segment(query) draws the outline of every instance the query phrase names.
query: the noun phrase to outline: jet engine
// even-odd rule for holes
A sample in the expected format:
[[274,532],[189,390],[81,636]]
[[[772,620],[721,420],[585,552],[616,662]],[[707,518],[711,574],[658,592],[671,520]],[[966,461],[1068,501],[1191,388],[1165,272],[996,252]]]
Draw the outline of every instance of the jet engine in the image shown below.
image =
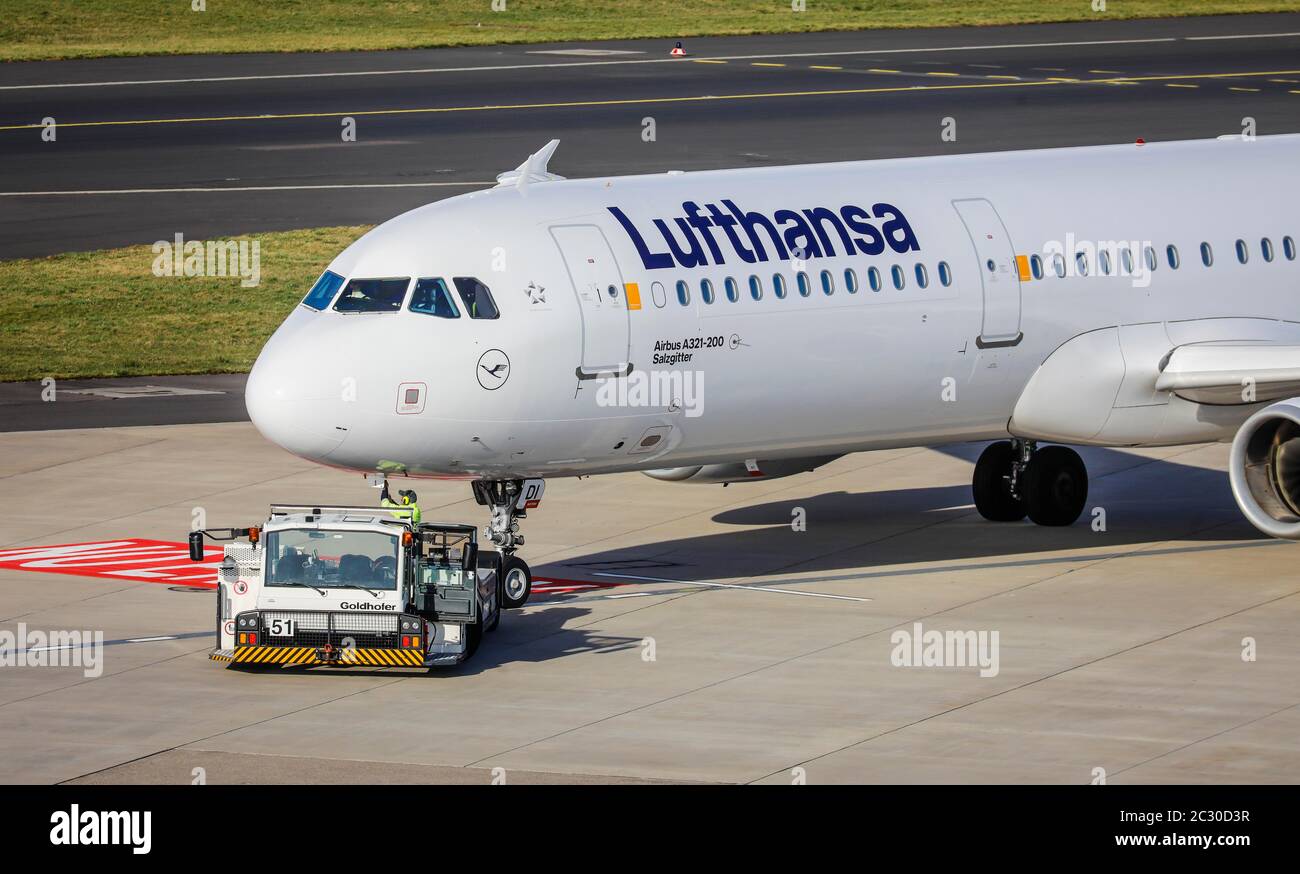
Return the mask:
[[1300,398],[1292,398],[1271,405],[1255,413],[1241,426],[1232,444],[1230,463],[1230,481],[1234,497],[1243,514],[1261,531],[1279,538],[1300,540]]
[[836,459],[839,455],[823,456],[762,461],[754,460],[650,470],[643,473],[660,481],[714,484],[778,478],[810,471]]

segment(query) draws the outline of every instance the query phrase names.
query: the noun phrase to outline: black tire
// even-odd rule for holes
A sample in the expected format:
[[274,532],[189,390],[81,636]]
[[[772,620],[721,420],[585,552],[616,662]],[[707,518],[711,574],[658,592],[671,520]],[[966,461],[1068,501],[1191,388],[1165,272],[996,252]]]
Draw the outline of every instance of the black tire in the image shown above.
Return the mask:
[[518,609],[525,605],[531,592],[531,571],[526,563],[516,556],[509,556],[503,561],[498,584],[498,596],[501,607],[505,609]]
[[1030,520],[1039,525],[1058,527],[1071,525],[1079,518],[1086,504],[1088,492],[1088,478],[1085,464],[1077,452],[1065,446],[1049,446],[1036,451],[1023,471],[1018,484]]
[[468,661],[476,653],[482,640],[483,634],[483,621],[481,616],[477,621],[466,626],[466,648],[464,657],[461,662]]
[[985,519],[998,522],[1020,521],[1026,514],[1026,504],[1011,494],[1009,478],[1017,453],[1011,441],[1000,441],[990,445],[983,451],[976,464],[972,482],[972,491],[976,509]]

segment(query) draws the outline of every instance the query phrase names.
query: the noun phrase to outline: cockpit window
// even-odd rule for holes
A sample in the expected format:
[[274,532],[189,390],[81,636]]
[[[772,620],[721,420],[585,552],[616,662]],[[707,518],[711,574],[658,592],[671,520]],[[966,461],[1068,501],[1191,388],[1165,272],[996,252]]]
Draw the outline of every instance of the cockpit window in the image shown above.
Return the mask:
[[460,315],[454,300],[444,280],[440,278],[417,279],[409,308],[413,312],[428,314],[442,318],[455,319]]
[[477,279],[464,277],[454,277],[453,281],[459,293],[469,317],[475,319],[497,319],[499,314],[492,297],[487,287]]
[[409,278],[359,279],[354,278],[348,282],[333,309],[342,312],[391,312],[400,310],[407,288],[410,283]]
[[330,271],[325,271],[313,286],[301,303],[318,311],[327,308],[344,282],[344,278]]

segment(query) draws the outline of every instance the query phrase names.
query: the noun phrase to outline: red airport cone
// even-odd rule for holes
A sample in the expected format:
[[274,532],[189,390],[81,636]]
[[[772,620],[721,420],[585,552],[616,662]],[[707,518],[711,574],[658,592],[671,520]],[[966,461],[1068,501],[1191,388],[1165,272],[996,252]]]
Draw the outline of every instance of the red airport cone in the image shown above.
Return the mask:
[[684,49],[681,41],[677,41],[675,47],[670,51],[670,55],[676,57],[683,57],[687,54]]

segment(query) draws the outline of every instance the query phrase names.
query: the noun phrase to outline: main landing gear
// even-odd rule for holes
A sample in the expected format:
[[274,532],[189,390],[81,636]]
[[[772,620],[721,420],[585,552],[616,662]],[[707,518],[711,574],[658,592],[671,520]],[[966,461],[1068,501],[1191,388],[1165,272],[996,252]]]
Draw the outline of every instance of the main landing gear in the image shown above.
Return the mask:
[[519,519],[526,518],[527,510],[540,502],[545,483],[539,479],[524,480],[476,481],[471,484],[475,498],[479,504],[490,508],[492,518],[484,530],[485,537],[500,550],[501,560],[498,570],[499,592],[502,608],[513,609],[523,607],[531,593],[531,570],[527,564],[514,553],[524,542],[524,537],[519,532]]
[[1035,441],[1015,439],[993,443],[984,450],[975,467],[972,488],[976,508],[983,517],[992,521],[1017,521],[1027,516],[1036,524],[1048,526],[1069,526],[1082,514],[1088,493],[1088,480],[1086,468],[1078,453],[1067,447],[1055,445],[1038,448]]

